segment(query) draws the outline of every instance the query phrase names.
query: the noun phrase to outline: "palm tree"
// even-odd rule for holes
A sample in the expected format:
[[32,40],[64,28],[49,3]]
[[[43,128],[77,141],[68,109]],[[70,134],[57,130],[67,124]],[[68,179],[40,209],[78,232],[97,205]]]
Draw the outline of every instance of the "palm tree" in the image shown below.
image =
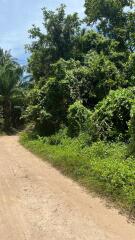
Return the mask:
[[11,123],[11,119],[12,103],[13,99],[16,99],[21,93],[19,85],[20,85],[20,78],[22,74],[22,69],[18,63],[14,60],[8,51],[3,51],[1,48],[0,51],[0,102],[3,109],[4,128],[6,131],[10,130],[12,124]]

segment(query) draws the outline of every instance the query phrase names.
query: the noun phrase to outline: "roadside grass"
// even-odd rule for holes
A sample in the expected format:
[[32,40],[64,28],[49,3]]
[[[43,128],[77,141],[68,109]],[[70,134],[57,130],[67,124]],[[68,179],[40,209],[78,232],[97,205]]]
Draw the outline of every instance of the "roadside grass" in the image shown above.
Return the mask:
[[72,139],[64,137],[57,135],[47,138],[43,138],[39,137],[35,138],[27,133],[21,133],[20,140],[21,144],[31,151],[35,154],[39,156],[44,160],[48,161],[54,166],[59,169],[62,173],[68,176],[77,181],[88,189],[88,190],[93,191],[105,197],[113,202],[121,209],[122,209],[128,213],[130,217],[135,217],[135,158],[132,156],[128,156],[127,146],[123,143],[112,143],[98,142],[88,146],[82,137],[76,139]]
[[0,136],[2,136],[7,135],[2,131],[0,131]]

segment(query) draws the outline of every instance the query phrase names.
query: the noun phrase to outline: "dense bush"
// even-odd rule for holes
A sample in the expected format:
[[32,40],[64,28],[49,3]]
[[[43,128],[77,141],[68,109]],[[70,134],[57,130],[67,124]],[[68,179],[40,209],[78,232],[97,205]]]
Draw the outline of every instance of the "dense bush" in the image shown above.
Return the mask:
[[40,84],[36,84],[34,88],[29,91],[27,96],[29,104],[24,114],[25,119],[28,121],[32,121],[35,123],[35,127],[41,136],[42,135],[49,135],[53,134],[57,131],[59,130],[61,124],[65,122],[66,121],[66,117],[69,104],[69,96],[68,91],[67,84],[63,82],[62,83],[60,79],[52,78],[48,78],[50,79],[45,80],[43,85],[41,88]]
[[69,107],[68,114],[68,132],[69,136],[74,137],[78,137],[81,131],[86,131],[87,127],[88,129],[88,124],[90,117],[91,113],[88,109],[84,107],[80,101],[76,101],[74,104]]
[[132,104],[133,99],[134,101],[135,95],[135,88],[130,88],[126,89],[120,89],[116,91],[111,91],[109,95],[101,102],[97,105],[91,119],[91,127],[90,131],[96,141],[98,139],[105,140],[121,140],[128,141],[129,139],[128,127],[128,123],[130,119],[130,112]]
[[130,142],[129,147],[130,153],[135,154],[135,104],[133,104],[131,110],[131,115],[130,113],[131,118],[129,124],[129,128],[130,138]]
[[[110,60],[108,56],[107,56],[102,53],[99,54],[95,51],[89,51],[84,57],[84,63],[79,66],[79,62],[73,62],[73,66],[72,69],[70,64],[69,66],[69,62],[64,62],[64,66],[66,64],[67,68],[63,67],[63,72],[59,70],[58,72],[61,72],[60,76],[63,76],[63,81],[65,81],[66,82],[69,89],[70,95],[72,99],[77,100],[78,98],[82,100],[83,104],[88,107],[92,107],[96,105],[98,101],[103,99],[109,93],[110,89],[116,90],[119,87],[123,87],[128,82],[123,79],[123,76],[119,70],[116,66],[115,63]],[[59,67],[58,65],[55,66]],[[76,63],[76,68],[75,66]]]
[[126,78],[129,79],[129,84],[132,86],[134,86],[135,78],[135,53],[131,53],[133,54],[130,54],[129,58],[126,64],[125,65],[125,70]]

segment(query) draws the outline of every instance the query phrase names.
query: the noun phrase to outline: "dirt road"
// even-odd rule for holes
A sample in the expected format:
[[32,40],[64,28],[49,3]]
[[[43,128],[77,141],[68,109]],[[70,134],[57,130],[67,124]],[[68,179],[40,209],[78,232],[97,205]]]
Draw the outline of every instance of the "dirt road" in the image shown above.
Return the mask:
[[63,176],[48,164],[43,162],[22,147],[18,142],[18,137],[15,136],[11,137],[0,137],[0,239],[3,240],[135,240],[135,226],[128,224],[125,217],[120,216],[116,210],[107,208],[102,200],[93,197],[86,193],[84,190],[71,180]]

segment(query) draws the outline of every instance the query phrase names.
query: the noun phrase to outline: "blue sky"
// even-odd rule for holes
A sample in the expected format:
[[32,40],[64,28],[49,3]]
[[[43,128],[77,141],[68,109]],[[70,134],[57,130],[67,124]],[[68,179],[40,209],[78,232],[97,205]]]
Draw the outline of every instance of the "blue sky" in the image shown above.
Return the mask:
[[82,16],[84,11],[83,7],[84,3],[84,0],[0,0],[0,47],[1,47],[5,49],[11,49],[12,51],[11,52],[14,57],[18,58],[19,62],[23,65],[26,61],[27,56],[26,56],[24,48],[24,45],[29,42],[28,35],[28,29],[30,29],[32,24],[36,24],[37,26],[41,26],[42,24],[42,13],[41,9],[42,7],[46,7],[50,9],[54,9],[60,5],[60,3],[65,3],[67,6],[67,10],[68,12],[72,12],[76,11],[77,12]]

